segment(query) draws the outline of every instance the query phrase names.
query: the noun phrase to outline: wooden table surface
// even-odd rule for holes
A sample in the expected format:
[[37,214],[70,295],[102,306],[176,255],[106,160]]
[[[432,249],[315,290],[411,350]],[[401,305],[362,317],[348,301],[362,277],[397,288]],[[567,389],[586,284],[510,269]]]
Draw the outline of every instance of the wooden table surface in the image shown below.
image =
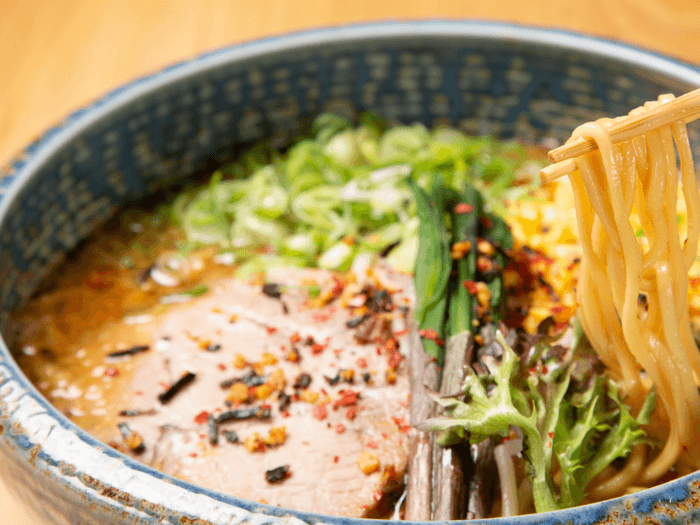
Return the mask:
[[[368,21],[437,18],[449,19],[474,18],[560,28],[613,38],[700,64],[700,3],[692,0],[597,0],[575,1],[549,0],[442,0],[435,2],[420,0],[235,0],[227,2],[204,0],[65,0],[61,2],[0,0],[0,166],[4,164],[26,144],[64,116],[117,86],[169,64],[233,43],[305,29]],[[14,492],[7,490],[0,480],[0,525],[40,525],[39,521],[21,507]]]

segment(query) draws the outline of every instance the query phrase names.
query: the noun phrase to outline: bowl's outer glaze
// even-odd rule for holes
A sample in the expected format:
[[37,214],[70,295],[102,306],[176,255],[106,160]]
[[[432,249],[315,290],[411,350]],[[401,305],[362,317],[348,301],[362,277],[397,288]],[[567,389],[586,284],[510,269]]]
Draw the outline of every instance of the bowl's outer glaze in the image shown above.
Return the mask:
[[[352,116],[359,110],[372,110],[393,121],[453,124],[472,134],[493,134],[537,143],[550,136],[563,142],[577,124],[606,115],[620,115],[664,92],[680,93],[700,86],[699,69],[624,45],[561,32],[482,22],[387,23],[316,31],[252,43],[211,53],[123,86],[49,131],[3,171],[0,187],[0,327],[6,339],[0,342],[0,471],[25,501],[52,524],[183,524],[187,523],[216,524],[299,522],[359,525],[369,521],[309,514],[271,507],[211,491],[177,480],[127,458],[84,433],[53,408],[28,381],[15,364],[5,344],[13,339],[7,324],[8,313],[30,296],[50,268],[119,206],[178,179],[232,159],[239,144],[265,138],[284,146],[307,125],[315,114],[328,110]],[[700,475],[695,474],[634,496],[544,515],[496,520],[500,523],[700,523]],[[692,142],[700,144],[696,127],[690,128]]]

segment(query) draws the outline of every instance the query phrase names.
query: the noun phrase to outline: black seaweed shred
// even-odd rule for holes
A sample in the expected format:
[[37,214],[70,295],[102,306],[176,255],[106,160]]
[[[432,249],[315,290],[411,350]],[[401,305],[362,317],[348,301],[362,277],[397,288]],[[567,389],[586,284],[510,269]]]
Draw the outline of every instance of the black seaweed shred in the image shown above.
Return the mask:
[[177,381],[173,384],[164,392],[158,395],[158,398],[161,404],[166,404],[171,400],[179,393],[190,383],[196,378],[196,374],[188,371]]
[[108,354],[107,353],[107,357],[114,358],[134,355],[140,353],[150,350],[150,345],[137,345],[127,349],[115,351]]

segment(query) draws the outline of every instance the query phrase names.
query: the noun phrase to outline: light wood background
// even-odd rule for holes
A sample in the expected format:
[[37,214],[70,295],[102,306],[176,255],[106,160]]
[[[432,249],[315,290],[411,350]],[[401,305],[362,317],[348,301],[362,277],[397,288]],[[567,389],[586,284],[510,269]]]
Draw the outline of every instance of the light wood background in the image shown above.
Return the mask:
[[[53,2],[34,0],[0,0],[0,166],[4,165],[30,141],[64,116],[117,86],[169,64],[198,55],[202,52],[242,41],[304,29],[379,20],[437,18],[478,18],[560,28],[613,38],[700,64],[700,2],[695,0],[404,0],[66,0]],[[36,518],[20,507],[19,498],[0,483],[0,525],[40,525]]]

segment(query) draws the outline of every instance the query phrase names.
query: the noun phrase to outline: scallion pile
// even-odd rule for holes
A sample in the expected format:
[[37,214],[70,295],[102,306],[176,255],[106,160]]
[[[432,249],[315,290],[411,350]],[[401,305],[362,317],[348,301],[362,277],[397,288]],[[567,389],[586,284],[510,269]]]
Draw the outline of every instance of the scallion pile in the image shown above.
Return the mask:
[[255,146],[234,163],[215,172],[208,185],[190,189],[177,198],[171,209],[172,218],[184,230],[189,248],[219,244],[222,250],[232,252],[239,266],[237,276],[243,277],[279,266],[311,266],[340,271],[347,270],[359,254],[385,254],[389,263],[398,270],[413,272],[417,257],[420,233],[417,205],[407,181],[411,177],[420,188],[428,190],[439,175],[445,188],[460,193],[471,183],[482,192],[489,206],[496,209],[503,198],[515,198],[528,190],[522,185],[514,185],[519,170],[527,169],[527,152],[523,146],[487,138],[472,138],[455,129],[441,128],[431,131],[419,124],[389,128],[377,115],[366,113],[360,116],[357,128],[349,121],[331,114],[320,115],[314,122],[309,135],[283,153],[264,143]]

